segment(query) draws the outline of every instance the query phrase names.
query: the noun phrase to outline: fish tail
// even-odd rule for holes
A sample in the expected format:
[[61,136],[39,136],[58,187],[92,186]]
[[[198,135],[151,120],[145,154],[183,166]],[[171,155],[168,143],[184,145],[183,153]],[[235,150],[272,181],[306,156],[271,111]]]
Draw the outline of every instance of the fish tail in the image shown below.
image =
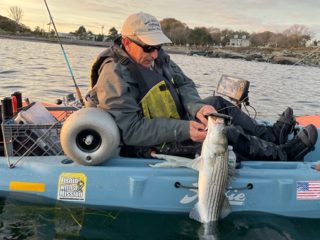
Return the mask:
[[236,176],[238,172],[236,168],[232,167],[228,167],[228,178],[231,180],[233,180]]
[[231,207],[228,200],[226,196],[224,196],[224,200],[220,216],[221,218],[222,219],[226,217],[232,212]]
[[201,218],[199,210],[199,203],[196,203],[193,209],[190,211],[189,216],[190,218],[195,220],[199,222],[203,222],[203,220]]

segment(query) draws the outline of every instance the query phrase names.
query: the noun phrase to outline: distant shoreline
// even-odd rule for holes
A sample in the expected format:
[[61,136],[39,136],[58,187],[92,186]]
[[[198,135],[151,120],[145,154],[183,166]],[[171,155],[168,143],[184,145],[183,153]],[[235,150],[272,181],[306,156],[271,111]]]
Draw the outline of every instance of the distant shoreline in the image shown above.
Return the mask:
[[[60,38],[62,44],[66,44],[84,46],[105,47],[109,47],[113,45],[113,42],[103,42],[84,40],[73,40],[62,38]],[[27,41],[55,43],[57,44],[59,43],[57,38],[44,38],[32,36],[27,36],[7,35],[1,35],[0,33],[0,38],[6,39],[10,39]],[[183,54],[189,54],[190,52],[189,48],[185,47],[171,46],[164,46],[164,48],[168,53]]]
[[[234,47],[219,47],[201,48],[197,47],[175,46],[164,46],[165,51],[172,54],[197,55],[213,58],[217,58],[240,59],[248,61],[265,62],[277,64],[294,65],[303,65],[316,67],[320,67],[320,46],[313,48],[285,49],[273,48],[258,48],[248,47],[244,48]],[[106,48],[112,46],[113,42],[102,42],[83,40],[72,40],[63,38],[59,38],[63,44],[85,46],[102,47]],[[0,38],[6,39],[10,39],[54,43],[58,43],[57,38],[45,38],[30,36],[4,35],[0,35]]]
[[[112,42],[100,42],[96,41],[80,40],[74,40],[62,38],[60,38],[62,44],[78,45],[85,46],[107,47],[108,47],[112,45]],[[58,43],[58,39],[56,38],[44,38],[32,36],[27,36],[7,35],[0,35],[0,38],[9,39],[20,40],[40,42]]]

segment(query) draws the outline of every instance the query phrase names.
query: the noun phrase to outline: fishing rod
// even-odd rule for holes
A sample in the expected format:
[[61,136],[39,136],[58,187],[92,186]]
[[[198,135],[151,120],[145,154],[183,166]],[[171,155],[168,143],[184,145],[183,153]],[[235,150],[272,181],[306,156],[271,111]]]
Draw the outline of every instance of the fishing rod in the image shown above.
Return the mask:
[[84,102],[79,88],[76,82],[72,69],[70,64],[66,53],[59,36],[56,26],[54,22],[50,11],[47,3],[46,0],[44,0],[44,2],[45,4],[50,17],[51,22],[53,25],[57,38],[61,48],[66,62],[70,73],[76,90],[76,92],[81,104],[84,105]]

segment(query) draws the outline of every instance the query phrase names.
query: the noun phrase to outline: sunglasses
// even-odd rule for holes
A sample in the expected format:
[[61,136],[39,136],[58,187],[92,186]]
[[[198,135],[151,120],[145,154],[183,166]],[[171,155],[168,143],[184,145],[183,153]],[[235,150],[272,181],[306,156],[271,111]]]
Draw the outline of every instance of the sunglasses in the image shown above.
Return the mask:
[[134,39],[129,38],[129,40],[137,45],[142,48],[145,53],[150,53],[156,50],[158,51],[160,50],[162,46],[160,45],[153,46],[149,45],[142,45],[144,44],[137,42],[139,41],[132,40]]

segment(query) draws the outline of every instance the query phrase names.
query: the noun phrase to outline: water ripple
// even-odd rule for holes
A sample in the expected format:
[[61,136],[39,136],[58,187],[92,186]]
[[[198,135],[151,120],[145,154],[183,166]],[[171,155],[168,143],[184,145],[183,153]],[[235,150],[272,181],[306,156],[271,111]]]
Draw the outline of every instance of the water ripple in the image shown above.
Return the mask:
[[18,72],[20,71],[14,70],[6,70],[4,71],[0,71],[0,74],[9,74]]
[[[250,81],[250,103],[258,110],[258,117],[273,120],[288,106],[293,106],[296,115],[315,114],[320,104],[320,96],[317,92],[320,88],[320,68],[304,66],[288,66],[238,60],[209,58],[198,56],[191,56],[171,54],[171,58],[178,63],[187,76],[194,80],[199,93],[203,97],[211,96],[220,79],[222,74],[237,76]],[[4,64],[0,70],[1,85],[0,90],[0,98],[7,95],[12,91],[23,90],[24,97],[31,97],[38,101],[47,101],[51,102],[62,95],[75,92],[71,77],[60,49],[57,44],[0,39],[0,56],[5,59]],[[83,46],[66,45],[65,48],[78,85],[83,95],[87,92],[89,84],[91,63],[104,48]],[[19,70],[13,69],[19,66]]]

